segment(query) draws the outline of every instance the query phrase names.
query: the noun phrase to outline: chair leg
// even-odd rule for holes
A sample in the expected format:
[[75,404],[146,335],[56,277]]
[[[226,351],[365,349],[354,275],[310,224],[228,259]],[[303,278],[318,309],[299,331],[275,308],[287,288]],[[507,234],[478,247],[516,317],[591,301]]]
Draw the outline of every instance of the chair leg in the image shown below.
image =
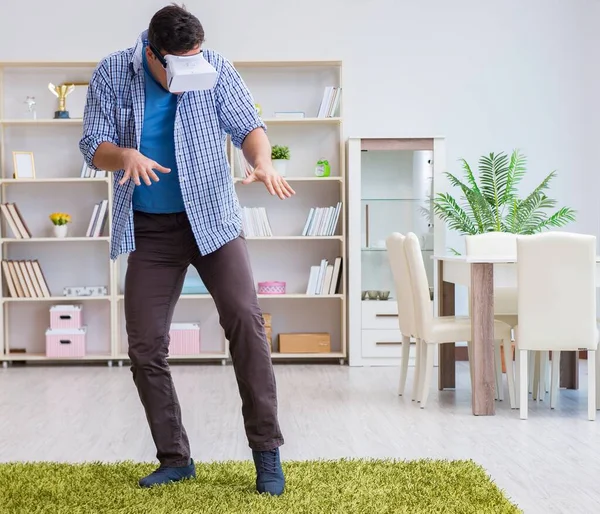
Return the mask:
[[426,405],[430,389],[432,376],[433,372],[434,358],[434,344],[426,344],[424,349],[426,357],[425,359],[426,363],[425,362],[424,376],[422,381],[421,402],[420,408],[424,409]]
[[524,420],[528,418],[528,372],[528,350],[520,350],[520,418]]
[[398,392],[399,396],[403,396],[406,383],[408,370],[408,366],[410,355],[410,337],[402,335],[402,345],[401,368],[399,388]]
[[520,355],[521,355],[517,343],[515,346],[515,374],[514,372],[515,380],[515,408],[519,409],[520,403],[520,388],[528,386],[525,384],[521,384],[520,379],[521,360]]
[[588,419],[591,421],[595,421],[596,417],[596,352],[595,350],[590,351],[588,350]]
[[416,351],[415,370],[413,380],[412,401],[419,401],[420,399],[419,395],[420,379],[421,369],[423,360],[421,355],[422,351],[422,346],[423,344],[421,340],[417,338],[416,341]]
[[600,367],[600,351],[596,350],[595,352],[596,364],[596,375],[597,373],[595,386],[596,388],[596,410],[600,409],[600,376],[598,376],[598,370]]
[[494,341],[495,372],[495,377],[496,389],[495,394],[497,400],[502,401],[504,400],[503,382],[502,363],[501,350],[500,346],[501,341]]
[[558,395],[559,383],[560,357],[560,351],[552,351],[552,374],[550,388],[551,386],[550,397],[550,409],[555,409]]
[[504,355],[508,387],[510,408],[514,410],[516,401],[515,396],[515,380],[513,363],[512,348],[512,341],[503,341]]
[[548,375],[549,351],[541,351],[540,354],[540,385],[539,389],[540,393],[540,400],[543,401],[545,400],[545,396],[548,391],[548,386],[547,388],[548,380]]
[[532,394],[532,399],[538,402],[540,401],[540,397],[542,396],[540,386],[541,381],[540,376],[541,365],[540,367],[541,359],[541,351],[535,351],[532,358],[533,364],[533,371]]
[[534,380],[535,382],[535,373],[536,351],[530,351],[529,356],[528,380],[529,386],[529,391],[532,395],[534,400],[538,397],[535,392]]

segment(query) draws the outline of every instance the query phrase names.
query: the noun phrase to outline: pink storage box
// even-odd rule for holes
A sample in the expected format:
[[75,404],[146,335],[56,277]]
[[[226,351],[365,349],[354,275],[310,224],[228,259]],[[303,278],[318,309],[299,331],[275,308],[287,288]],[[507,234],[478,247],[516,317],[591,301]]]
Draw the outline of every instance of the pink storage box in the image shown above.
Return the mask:
[[48,329],[46,332],[46,356],[57,358],[73,358],[84,357],[86,354],[86,327],[82,327],[75,329]]
[[286,282],[274,281],[268,281],[264,282],[258,282],[258,294],[274,294],[272,295],[285,294],[286,292]]
[[171,356],[184,355],[198,355],[200,352],[200,325],[197,323],[172,323],[170,327],[170,342],[169,353]]
[[50,308],[50,329],[78,329],[83,326],[82,309],[82,305],[55,305]]

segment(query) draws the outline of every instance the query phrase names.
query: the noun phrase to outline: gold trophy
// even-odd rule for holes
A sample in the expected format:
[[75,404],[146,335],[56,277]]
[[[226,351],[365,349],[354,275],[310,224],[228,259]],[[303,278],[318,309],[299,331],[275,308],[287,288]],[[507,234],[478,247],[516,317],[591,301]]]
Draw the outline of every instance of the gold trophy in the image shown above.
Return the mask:
[[57,86],[49,82],[48,86],[49,90],[59,99],[59,104],[58,109],[59,110],[55,111],[54,118],[57,119],[70,119],[69,113],[66,109],[65,104],[66,97],[74,90],[75,86],[72,84],[68,85],[64,84]]

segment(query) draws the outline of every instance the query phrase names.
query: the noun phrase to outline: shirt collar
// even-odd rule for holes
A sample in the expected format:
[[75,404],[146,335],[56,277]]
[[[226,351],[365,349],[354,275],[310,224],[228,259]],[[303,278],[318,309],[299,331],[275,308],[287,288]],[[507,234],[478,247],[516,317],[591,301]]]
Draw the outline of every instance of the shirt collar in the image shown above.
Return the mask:
[[148,30],[144,30],[138,37],[135,45],[133,49],[133,54],[131,59],[131,63],[134,73],[137,73],[141,70],[143,70],[143,61],[142,59],[144,48],[148,43]]

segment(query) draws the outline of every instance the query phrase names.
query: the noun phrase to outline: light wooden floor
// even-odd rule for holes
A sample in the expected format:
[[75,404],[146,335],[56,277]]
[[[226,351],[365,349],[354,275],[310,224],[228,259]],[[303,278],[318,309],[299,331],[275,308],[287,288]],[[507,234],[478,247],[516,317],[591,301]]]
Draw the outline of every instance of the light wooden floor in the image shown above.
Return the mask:
[[[497,417],[476,418],[470,414],[468,370],[461,362],[458,377],[458,391],[432,392],[427,409],[422,411],[408,399],[396,396],[398,371],[392,368],[350,368],[337,365],[277,365],[281,423],[286,441],[281,457],[295,460],[321,458],[368,457],[473,459],[484,466],[502,489],[528,513],[554,513],[577,514],[597,513],[600,509],[600,422],[587,422],[585,391],[561,391],[558,409],[550,412],[548,402],[537,405],[532,402],[529,421],[518,420],[518,411],[510,411],[507,401],[498,405]],[[127,368],[89,367],[15,367],[0,371],[0,461],[29,460],[76,461],[154,460],[154,450],[143,412]],[[248,459],[250,455],[242,428],[239,398],[231,366],[174,366],[174,375],[195,460]],[[587,375],[583,364],[581,383],[586,384]]]

